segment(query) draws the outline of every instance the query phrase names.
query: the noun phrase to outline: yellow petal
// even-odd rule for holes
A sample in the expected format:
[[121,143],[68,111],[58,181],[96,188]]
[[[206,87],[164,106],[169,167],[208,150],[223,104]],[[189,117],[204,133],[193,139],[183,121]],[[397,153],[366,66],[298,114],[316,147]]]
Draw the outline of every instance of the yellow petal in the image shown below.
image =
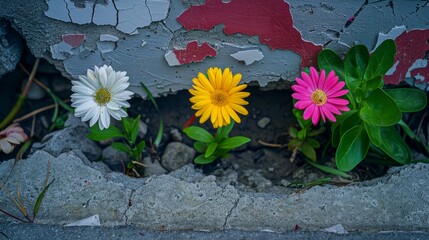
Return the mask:
[[222,115],[224,119],[227,124],[230,124],[231,120],[230,121],[230,117],[228,113],[225,108],[226,107],[221,107],[221,109]]
[[223,108],[219,107],[218,110],[219,111],[218,116],[218,121],[219,127],[222,127],[224,125],[223,120],[222,112],[221,109]]
[[215,78],[216,80],[215,75],[216,71],[212,68],[210,68],[207,73],[208,74],[209,80],[212,86],[215,86]]
[[210,95],[211,93],[207,90],[203,88],[201,88],[197,86],[193,85],[195,86],[193,86],[195,90],[199,92],[198,94],[195,95],[201,94]]
[[199,74],[198,72],[198,78],[200,82],[201,82],[203,86],[204,84],[205,89],[211,92],[215,91],[214,90],[213,86],[211,85],[209,81],[204,74],[200,72]]
[[228,91],[228,94],[231,95],[234,93],[238,92],[246,88],[248,86],[245,84],[241,84],[243,85],[239,85],[232,88]]
[[225,109],[231,117],[235,122],[240,123],[241,121],[241,119],[239,117],[231,107],[227,105],[225,105]]
[[232,80],[232,82],[230,88],[232,88],[236,86],[237,86],[237,85],[240,81],[242,77],[243,76],[239,73],[237,74],[235,74]]
[[209,100],[203,100],[205,101],[200,101],[196,103],[192,106],[194,109],[199,109],[207,105],[211,104],[211,101]]
[[206,110],[204,112],[201,118],[200,117],[200,121],[199,121],[201,124],[207,121],[210,116],[212,111],[214,107],[213,105],[208,105]]
[[235,92],[237,93],[230,94],[230,98],[245,98],[249,96],[251,94],[248,92]]
[[230,97],[229,102],[234,103],[240,105],[246,105],[250,104],[246,101],[240,98],[231,98]]
[[196,95],[198,96],[191,97],[190,100],[191,103],[196,103],[200,101],[203,101],[210,100],[210,97],[207,95]]
[[206,106],[198,110],[195,115],[196,117],[200,117],[207,109],[209,106],[209,105]]
[[218,106],[214,106],[214,107],[211,114],[211,122],[214,124],[217,120],[217,116],[219,112],[219,108]]
[[230,103],[229,106],[233,108],[236,111],[241,114],[246,115],[248,114],[248,111],[243,107],[239,105],[232,103]]
[[200,81],[199,82],[198,78],[193,78],[192,81],[195,85],[199,87],[204,88],[204,87]]
[[223,85],[222,87],[225,92],[226,90],[226,92],[230,90],[232,82],[232,74],[229,70],[228,68],[226,69],[225,70],[225,71],[223,75],[223,81],[224,79]]

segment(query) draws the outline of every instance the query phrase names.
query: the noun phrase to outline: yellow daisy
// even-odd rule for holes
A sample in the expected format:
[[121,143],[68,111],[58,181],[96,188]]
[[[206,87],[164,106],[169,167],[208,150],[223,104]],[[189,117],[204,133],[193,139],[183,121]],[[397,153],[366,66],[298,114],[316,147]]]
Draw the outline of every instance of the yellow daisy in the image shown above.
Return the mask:
[[245,84],[238,85],[242,77],[240,73],[233,75],[228,67],[222,73],[222,69],[216,67],[214,68],[209,68],[207,72],[208,79],[201,71],[198,75],[198,78],[193,78],[193,88],[188,91],[194,96],[189,99],[192,104],[193,102],[192,109],[197,110],[196,117],[201,117],[199,121],[200,123],[204,123],[210,118],[214,128],[225,126],[231,123],[231,118],[236,122],[240,124],[241,120],[237,113],[247,116],[248,112],[243,106],[248,104],[248,102],[242,99],[249,96],[250,92],[241,92],[248,86]]

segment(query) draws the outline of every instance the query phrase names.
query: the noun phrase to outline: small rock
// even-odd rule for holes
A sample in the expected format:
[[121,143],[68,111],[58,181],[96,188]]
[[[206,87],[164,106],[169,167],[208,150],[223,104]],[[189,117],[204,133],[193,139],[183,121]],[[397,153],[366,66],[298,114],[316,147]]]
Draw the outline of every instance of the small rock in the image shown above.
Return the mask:
[[256,186],[256,190],[259,192],[262,192],[273,186],[272,182],[264,177],[259,171],[255,170],[245,170],[243,174],[244,177],[247,178],[248,184],[251,186]]
[[289,186],[290,184],[290,182],[288,180],[284,179],[283,178],[280,182],[281,185],[285,187]]
[[61,77],[54,77],[53,81],[52,82],[52,88],[54,92],[61,92],[66,90],[71,89],[71,81],[65,78]]
[[264,117],[260,119],[257,123],[258,126],[263,129],[270,123],[271,119],[267,117]]
[[139,125],[139,132],[138,134],[139,138],[143,139],[147,133],[148,126],[147,125],[143,120],[140,120]]
[[21,57],[24,47],[24,45],[20,35],[13,30],[8,22],[0,19],[0,77],[7,73],[12,71],[15,69],[17,64]]
[[274,168],[273,167],[269,167],[268,170],[270,172],[274,172]]
[[109,146],[102,151],[102,156],[103,160],[102,160],[111,170],[119,172],[123,172],[127,165],[130,161],[128,156],[126,153],[118,151],[110,146]]
[[174,128],[170,130],[170,134],[173,140],[179,142],[181,142],[183,140],[182,135],[178,129]]
[[[32,100],[39,100],[45,97],[46,95],[46,91],[41,87],[34,82],[33,81],[26,96],[27,99]],[[21,89],[21,93],[23,91],[26,86],[28,79],[24,79],[23,82]],[[42,82],[44,82],[43,80]]]
[[327,232],[339,234],[348,234],[348,231],[346,230],[345,229],[341,224],[336,224],[338,225],[335,225],[331,227],[324,229],[325,232]]
[[143,160],[143,164],[147,167],[144,168],[144,177],[155,175],[161,175],[167,173],[167,170],[163,168],[159,162],[158,160],[152,161],[153,160],[149,157],[145,157]]
[[194,158],[195,154],[196,153],[194,149],[182,143],[178,142],[172,142],[167,145],[162,157],[162,164],[167,170],[172,171],[177,169],[189,163],[191,163]]

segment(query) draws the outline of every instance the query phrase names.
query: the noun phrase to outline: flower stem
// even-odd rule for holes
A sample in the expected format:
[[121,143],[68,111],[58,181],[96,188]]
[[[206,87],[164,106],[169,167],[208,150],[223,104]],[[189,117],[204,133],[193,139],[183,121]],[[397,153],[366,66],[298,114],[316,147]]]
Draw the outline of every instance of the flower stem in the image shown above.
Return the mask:
[[32,71],[30,75],[27,83],[21,95],[19,95],[18,99],[12,109],[6,117],[1,121],[0,125],[0,129],[2,129],[6,127],[14,118],[21,108],[26,98],[26,96],[32,83],[36,73],[40,60],[41,59],[37,58],[33,67]]

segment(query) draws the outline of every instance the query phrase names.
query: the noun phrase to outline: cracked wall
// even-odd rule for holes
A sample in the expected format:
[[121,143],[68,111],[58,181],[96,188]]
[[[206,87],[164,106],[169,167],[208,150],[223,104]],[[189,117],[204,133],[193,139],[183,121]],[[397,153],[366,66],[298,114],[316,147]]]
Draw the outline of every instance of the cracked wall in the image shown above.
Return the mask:
[[[269,0],[265,1],[234,0],[230,1],[214,0],[199,1],[139,0],[53,0],[39,1],[31,0],[28,4],[10,3],[6,4],[0,3],[0,16],[14,23],[14,27],[24,36],[33,54],[49,59],[67,76],[73,79],[95,65],[110,64],[115,69],[128,72],[133,91],[145,95],[139,86],[141,81],[157,96],[189,88],[193,77],[212,66],[230,67],[233,72],[242,72],[244,82],[256,82],[261,86],[266,86],[269,82],[286,83],[293,80],[304,66],[314,65],[318,52],[324,47],[330,48],[342,55],[354,44],[363,44],[373,50],[379,39],[394,38],[399,47],[395,66],[386,78],[387,82],[396,84],[404,80],[426,89],[429,81],[428,56],[429,23],[427,19],[429,12],[429,1],[375,0],[345,1],[335,0],[327,2],[306,0],[302,1]],[[31,11],[34,15],[25,14]]]

